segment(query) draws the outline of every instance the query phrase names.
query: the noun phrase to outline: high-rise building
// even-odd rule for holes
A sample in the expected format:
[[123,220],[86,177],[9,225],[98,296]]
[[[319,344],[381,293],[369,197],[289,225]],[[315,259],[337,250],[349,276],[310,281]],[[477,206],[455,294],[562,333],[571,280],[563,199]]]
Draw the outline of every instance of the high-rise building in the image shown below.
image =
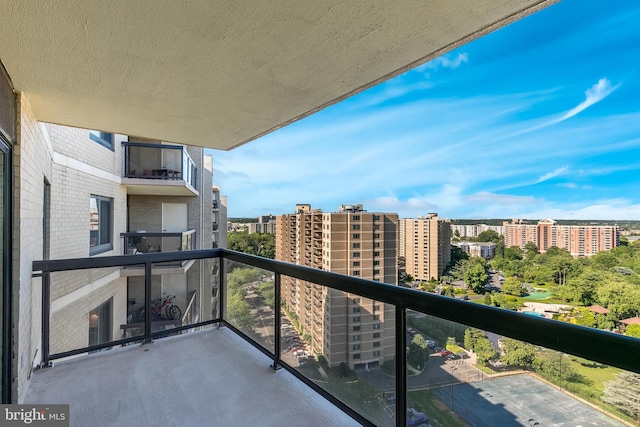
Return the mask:
[[[398,270],[397,263],[397,238],[398,214],[366,212],[361,205],[342,205],[337,213],[325,213],[306,204],[298,204],[295,213],[278,216],[276,222],[276,259],[347,275],[397,285]],[[395,325],[394,311],[386,304],[289,277],[282,277],[282,298],[289,312],[296,315],[303,329],[311,338],[312,351],[325,357],[331,367],[344,362],[354,369],[375,367],[392,357],[394,350],[393,329]]]
[[430,213],[426,216],[415,219],[400,219],[400,256],[405,256],[406,273],[410,275],[417,280],[423,280],[438,279],[451,260],[451,225],[449,219],[440,219],[436,213]]
[[544,219],[535,224],[529,224],[519,220],[504,223],[505,233],[505,247],[517,246],[523,249],[528,242],[533,242],[537,247],[539,252],[543,253],[553,246],[565,249],[574,257],[591,256],[600,251],[612,249],[620,244],[620,233],[619,226],[599,225],[558,225],[556,221],[549,219]]

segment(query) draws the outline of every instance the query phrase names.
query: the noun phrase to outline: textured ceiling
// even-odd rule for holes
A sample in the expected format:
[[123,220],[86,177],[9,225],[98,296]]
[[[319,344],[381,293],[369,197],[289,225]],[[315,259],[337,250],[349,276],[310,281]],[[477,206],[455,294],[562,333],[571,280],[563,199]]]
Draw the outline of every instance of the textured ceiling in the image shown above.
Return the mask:
[[193,0],[185,1],[163,0],[108,1],[96,0],[0,0],[0,57],[16,89],[25,92],[37,119],[42,121],[226,150],[244,143],[316,111],[554,2],[556,0],[377,0],[312,1],[294,0]]

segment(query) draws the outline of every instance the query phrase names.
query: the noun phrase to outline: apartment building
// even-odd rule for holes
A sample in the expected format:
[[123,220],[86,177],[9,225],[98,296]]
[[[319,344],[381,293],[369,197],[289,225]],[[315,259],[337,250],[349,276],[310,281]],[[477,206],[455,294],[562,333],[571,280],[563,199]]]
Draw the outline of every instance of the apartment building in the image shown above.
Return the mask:
[[535,224],[531,224],[515,219],[510,222],[504,222],[505,234],[505,247],[517,246],[523,249],[528,242],[535,243],[540,253],[546,252],[548,248],[554,246],[568,250],[573,257],[591,256],[603,250],[610,250],[620,244],[620,231],[619,226],[573,225],[558,225],[556,221],[549,219],[544,219]]
[[468,254],[472,257],[480,257],[488,260],[494,258],[496,250],[497,244],[490,242],[457,242],[452,244],[458,247]]
[[405,256],[405,263],[406,273],[410,275],[417,280],[423,280],[438,279],[451,260],[451,227],[450,220],[439,218],[436,213],[430,213],[426,216],[413,219],[400,219],[399,227],[400,231],[400,256]]
[[451,224],[452,234],[456,237],[463,238],[476,238],[483,232],[491,230],[496,232],[499,236],[504,234],[504,226],[496,226],[484,224]]
[[212,248],[227,248],[227,197],[222,195],[221,194],[219,186],[213,185],[212,190],[213,194],[212,199]]
[[[18,213],[14,230],[16,263],[14,284],[18,293],[15,326],[20,329],[15,347],[13,393],[22,400],[31,370],[41,362],[41,315],[43,277],[31,277],[31,262],[40,259],[57,259],[179,251],[212,247],[212,176],[210,156],[205,156],[203,149],[126,136],[38,122],[33,119],[28,101],[21,96],[18,103],[20,122],[20,144],[14,145],[15,206]],[[119,268],[113,267],[70,273],[61,272],[50,275],[50,353],[60,353],[139,334],[143,327],[137,312],[144,302],[144,269],[140,267]],[[215,292],[218,285],[211,261],[199,260],[185,263],[165,263],[152,269],[152,300],[171,295],[181,314],[177,318],[153,323],[155,331],[166,327],[166,323],[179,324],[186,318],[191,322],[208,319],[217,314]]]
[[262,215],[258,217],[258,221],[255,223],[251,223],[247,224],[248,228],[248,233],[260,233],[275,234],[276,230],[276,226],[275,225],[276,221],[276,217],[270,214],[268,215]]
[[[397,285],[398,270],[397,263],[397,236],[398,218],[397,214],[365,212],[362,205],[342,205],[336,213],[326,213],[307,204],[298,204],[295,213],[276,217],[276,259],[333,272]],[[364,369],[376,367],[392,357],[394,346],[392,331],[395,326],[393,310],[383,303],[288,277],[282,277],[282,299],[289,311],[297,316],[304,331],[311,336],[312,351],[325,357],[330,366],[336,366],[343,362],[353,369]]]

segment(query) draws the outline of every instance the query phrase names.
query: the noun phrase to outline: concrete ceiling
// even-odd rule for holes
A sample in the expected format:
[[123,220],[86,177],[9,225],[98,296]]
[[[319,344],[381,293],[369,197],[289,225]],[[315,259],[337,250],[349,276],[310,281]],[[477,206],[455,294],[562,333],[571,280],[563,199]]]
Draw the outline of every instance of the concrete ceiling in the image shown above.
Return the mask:
[[157,0],[108,1],[100,0],[0,0],[0,57],[16,89],[25,93],[38,120],[47,122],[220,149],[230,149],[286,125],[555,2],[551,0],[344,0],[324,1],[284,0],[191,0],[187,1]]

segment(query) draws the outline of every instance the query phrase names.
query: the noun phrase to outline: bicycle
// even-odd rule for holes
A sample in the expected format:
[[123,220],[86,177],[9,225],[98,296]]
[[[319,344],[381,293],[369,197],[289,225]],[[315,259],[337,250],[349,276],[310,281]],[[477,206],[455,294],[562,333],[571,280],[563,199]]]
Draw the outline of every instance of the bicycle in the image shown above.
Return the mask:
[[[182,316],[181,309],[173,303],[173,299],[177,297],[175,296],[169,296],[151,301],[151,310],[152,320],[161,320],[165,319],[172,320],[179,320]],[[144,322],[146,310],[145,306],[138,308],[136,315],[138,322]]]

